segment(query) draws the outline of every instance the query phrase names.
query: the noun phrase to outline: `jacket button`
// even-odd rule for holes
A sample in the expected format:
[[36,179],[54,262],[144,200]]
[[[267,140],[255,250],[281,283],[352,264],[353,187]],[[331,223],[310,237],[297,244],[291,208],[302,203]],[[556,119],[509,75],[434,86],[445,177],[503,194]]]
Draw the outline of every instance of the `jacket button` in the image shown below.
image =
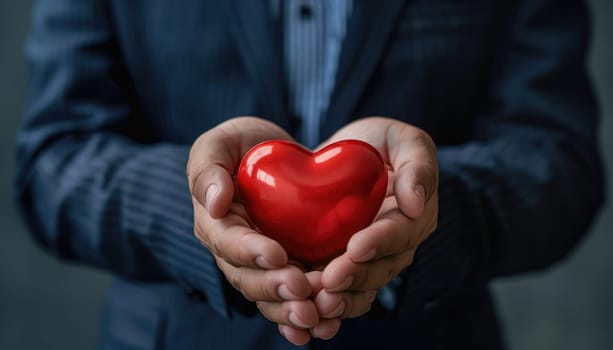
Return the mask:
[[301,19],[306,20],[311,18],[312,16],[312,8],[305,4],[302,4],[300,7],[300,15]]

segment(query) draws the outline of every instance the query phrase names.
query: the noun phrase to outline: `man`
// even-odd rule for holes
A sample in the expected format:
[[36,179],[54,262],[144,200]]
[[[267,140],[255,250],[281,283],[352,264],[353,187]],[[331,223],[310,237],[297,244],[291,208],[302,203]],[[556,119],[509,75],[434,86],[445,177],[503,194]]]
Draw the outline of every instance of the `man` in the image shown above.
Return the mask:
[[[544,268],[562,258],[586,231],[603,200],[603,180],[597,145],[597,111],[585,67],[588,27],[585,3],[573,0],[499,1],[325,1],[182,1],[44,0],[36,4],[27,51],[31,72],[27,117],[18,136],[17,200],[36,238],[60,256],[107,269],[118,276],[105,307],[100,347],[107,349],[287,349],[296,344],[315,349],[380,348],[503,348],[487,285],[492,278]],[[376,222],[353,236],[345,253],[314,272],[295,267],[279,244],[254,232],[234,191],[233,175],[242,155],[260,140],[293,138],[311,147],[345,138],[363,139],[379,149],[391,169],[390,190]]]

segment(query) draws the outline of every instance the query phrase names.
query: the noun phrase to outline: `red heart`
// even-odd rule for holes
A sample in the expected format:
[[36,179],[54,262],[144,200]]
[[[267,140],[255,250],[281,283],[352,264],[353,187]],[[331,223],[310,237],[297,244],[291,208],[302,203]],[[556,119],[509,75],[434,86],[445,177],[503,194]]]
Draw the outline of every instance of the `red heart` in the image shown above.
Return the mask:
[[237,176],[238,187],[241,199],[251,220],[262,232],[280,243],[292,258],[311,265],[325,262],[344,251],[351,236],[372,223],[384,199],[387,187],[387,169],[381,156],[376,149],[367,143],[356,140],[345,140],[334,143],[314,153],[293,142],[274,140],[255,145],[242,159]]

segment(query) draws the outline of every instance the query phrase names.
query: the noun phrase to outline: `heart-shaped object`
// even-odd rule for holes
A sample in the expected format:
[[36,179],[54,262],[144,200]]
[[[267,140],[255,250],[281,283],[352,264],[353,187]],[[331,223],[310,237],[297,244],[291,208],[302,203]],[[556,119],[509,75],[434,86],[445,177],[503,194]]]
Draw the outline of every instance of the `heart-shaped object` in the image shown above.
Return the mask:
[[286,250],[289,256],[308,265],[322,264],[344,251],[351,236],[372,223],[384,199],[388,182],[387,168],[381,156],[375,148],[363,141],[353,140],[338,141],[314,153],[297,144],[288,141],[272,140],[256,145],[245,154],[238,169],[237,180],[241,200],[250,218],[262,233],[279,242]]

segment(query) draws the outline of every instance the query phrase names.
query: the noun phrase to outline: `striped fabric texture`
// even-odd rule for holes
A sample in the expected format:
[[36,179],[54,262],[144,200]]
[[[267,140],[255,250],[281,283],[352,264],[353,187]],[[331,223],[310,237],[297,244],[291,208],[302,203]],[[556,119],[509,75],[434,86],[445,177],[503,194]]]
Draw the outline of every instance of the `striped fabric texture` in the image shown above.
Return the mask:
[[301,139],[304,145],[313,148],[320,142],[319,132],[321,121],[327,108],[334,87],[340,53],[348,22],[352,9],[353,1],[349,0],[328,1],[322,0],[288,1],[272,0],[272,5],[274,16],[280,16],[282,30],[285,73],[291,111],[302,120]]

